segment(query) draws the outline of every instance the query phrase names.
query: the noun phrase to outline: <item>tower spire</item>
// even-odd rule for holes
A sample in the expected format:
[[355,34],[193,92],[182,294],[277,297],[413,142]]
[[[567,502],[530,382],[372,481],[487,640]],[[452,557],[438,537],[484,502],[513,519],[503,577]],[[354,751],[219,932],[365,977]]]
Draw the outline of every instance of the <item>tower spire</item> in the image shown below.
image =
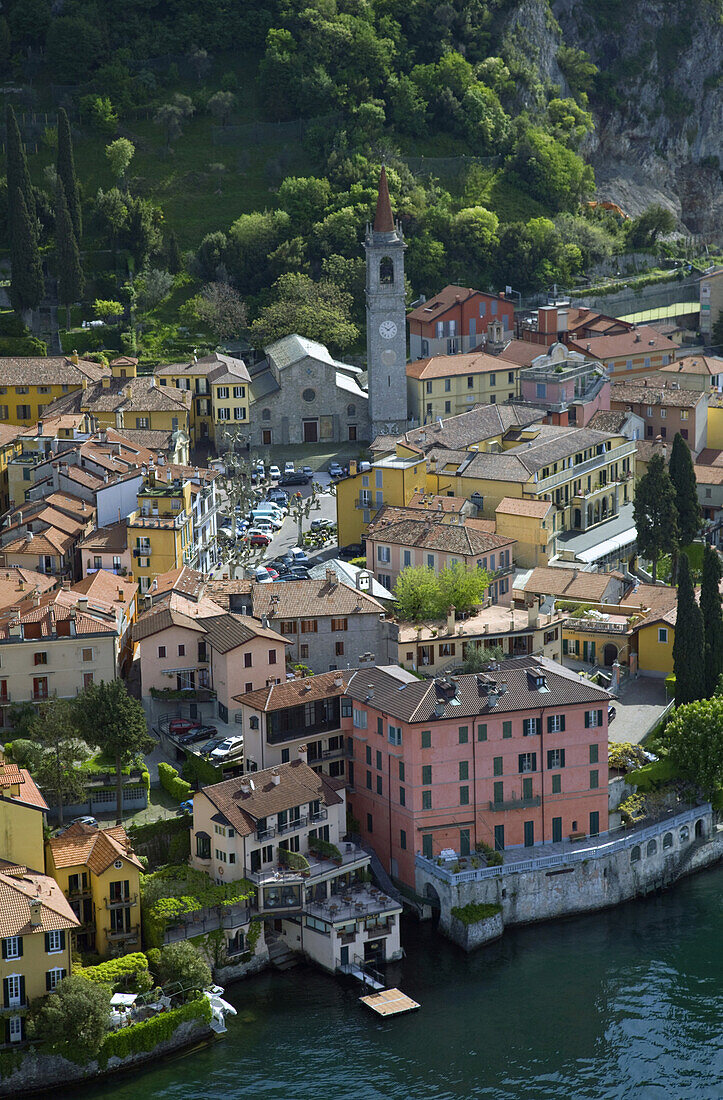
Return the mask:
[[375,217],[373,228],[375,232],[392,233],[395,229],[395,225],[391,205],[385,166],[382,163],[379,185]]

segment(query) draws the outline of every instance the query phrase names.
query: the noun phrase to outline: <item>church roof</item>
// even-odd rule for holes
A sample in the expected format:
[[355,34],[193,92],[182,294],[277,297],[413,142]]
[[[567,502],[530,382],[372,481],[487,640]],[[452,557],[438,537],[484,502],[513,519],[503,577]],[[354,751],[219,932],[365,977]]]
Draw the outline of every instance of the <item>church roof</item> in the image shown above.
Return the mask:
[[395,227],[387,181],[385,166],[382,164],[374,224],[373,228],[375,232],[391,233],[395,231]]

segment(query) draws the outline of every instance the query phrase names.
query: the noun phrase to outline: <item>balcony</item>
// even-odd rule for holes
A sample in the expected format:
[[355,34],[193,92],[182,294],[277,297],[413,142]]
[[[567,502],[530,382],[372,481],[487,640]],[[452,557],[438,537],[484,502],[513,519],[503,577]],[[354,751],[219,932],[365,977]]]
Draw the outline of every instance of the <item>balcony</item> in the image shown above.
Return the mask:
[[380,934],[390,931],[392,926],[387,918],[382,919],[384,914],[395,914],[401,911],[401,904],[375,887],[363,883],[349,888],[342,887],[338,893],[332,893],[328,899],[306,904],[305,910],[310,915],[333,924],[354,921],[365,922],[358,931],[369,929],[379,930]]
[[489,801],[489,810],[493,812],[498,812],[516,809],[525,809],[539,807],[541,803],[541,796],[535,796],[530,798],[514,798],[504,801],[497,802]]
[[46,701],[51,697],[47,689],[46,689],[42,691],[37,691],[33,690],[31,693],[31,701]]
[[116,909],[123,906],[132,906],[137,904],[138,898],[138,894],[134,894],[116,898],[104,898],[105,909]]
[[384,500],[381,501],[368,499],[361,496],[355,500],[354,505],[356,509],[364,509],[377,510],[385,506],[388,502]]
[[255,839],[258,841],[262,841],[274,838],[276,834],[276,829],[273,827],[263,827],[265,828],[255,830]]
[[137,924],[126,930],[115,930],[108,928],[104,929],[109,943],[134,942],[139,941],[139,925]]
[[140,547],[133,548],[133,558],[149,558],[151,555],[151,549],[150,545],[146,547]]
[[278,835],[283,835],[297,830],[306,826],[308,822],[307,815],[302,815],[297,818],[295,818],[282,825],[277,825],[277,831]]
[[86,886],[82,886],[75,889],[68,889],[64,891],[65,895],[68,899],[75,899],[80,900],[90,898],[91,894],[90,884]]
[[585,474],[597,470],[602,467],[629,457],[633,457],[636,453],[635,443],[632,441],[613,448],[580,463],[571,465],[546,478],[538,480],[535,486],[535,494],[549,492],[571,480],[579,478]]
[[316,812],[309,815],[309,822],[312,824],[319,822],[326,821],[328,818],[328,811],[325,807]]

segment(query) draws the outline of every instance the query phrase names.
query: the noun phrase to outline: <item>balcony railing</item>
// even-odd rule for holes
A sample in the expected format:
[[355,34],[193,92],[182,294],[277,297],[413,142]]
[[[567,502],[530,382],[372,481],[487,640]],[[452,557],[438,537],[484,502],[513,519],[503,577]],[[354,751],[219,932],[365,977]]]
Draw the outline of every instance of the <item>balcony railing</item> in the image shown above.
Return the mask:
[[31,699],[34,701],[46,701],[51,697],[47,689],[43,691],[37,691],[33,690],[31,693]]
[[629,632],[631,628],[627,623],[614,623],[585,618],[571,618],[566,620],[563,625],[563,629],[568,629],[574,632],[583,633],[591,632],[596,633],[602,633],[625,634]]
[[613,448],[584,461],[565,468],[552,475],[538,481],[535,486],[535,494],[548,492],[557,487],[592,471],[620,460],[635,455],[636,451],[635,443],[632,441]]
[[89,885],[71,889],[64,890],[65,896],[69,899],[78,899],[89,898],[91,895],[91,889]]
[[110,942],[120,942],[124,940],[128,940],[137,939],[139,935],[139,925],[137,924],[126,930],[115,930],[108,928],[105,929],[106,936]]
[[490,811],[497,812],[515,809],[524,809],[538,807],[541,803],[541,796],[535,796],[530,798],[514,798],[499,802],[489,801],[489,807]]
[[104,898],[105,908],[108,909],[115,909],[124,906],[132,906],[137,904],[138,894],[133,894],[121,897]]
[[322,821],[326,821],[328,818],[328,811],[325,807],[316,812],[311,814],[309,818],[310,823],[316,823]]
[[261,841],[274,838],[276,834],[276,829],[271,826],[256,830],[255,835],[256,840]]
[[383,507],[388,503],[384,500],[381,501],[368,499],[360,497],[355,500],[355,509],[372,509],[377,510]]
[[279,835],[282,835],[299,829],[307,825],[308,820],[306,815],[302,815],[276,827]]

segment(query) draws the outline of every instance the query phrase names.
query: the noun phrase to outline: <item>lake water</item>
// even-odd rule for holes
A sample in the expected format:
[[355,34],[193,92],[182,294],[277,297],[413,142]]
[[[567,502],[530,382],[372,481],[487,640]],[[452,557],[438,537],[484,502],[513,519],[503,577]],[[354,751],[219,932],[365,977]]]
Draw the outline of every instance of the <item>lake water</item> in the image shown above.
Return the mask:
[[388,970],[387,979],[422,1004],[418,1012],[383,1022],[359,1004],[360,987],[302,966],[285,973],[271,971],[228,988],[227,996],[239,1010],[224,1039],[198,1051],[160,1063],[151,1071],[115,1079],[82,1091],[87,1100],[236,1100],[243,1097],[258,1100],[497,1100],[719,1100],[723,1095],[723,867],[685,881],[671,892],[598,915],[506,932],[501,942],[468,956],[435,933],[431,926],[408,921],[403,932],[408,958]]

